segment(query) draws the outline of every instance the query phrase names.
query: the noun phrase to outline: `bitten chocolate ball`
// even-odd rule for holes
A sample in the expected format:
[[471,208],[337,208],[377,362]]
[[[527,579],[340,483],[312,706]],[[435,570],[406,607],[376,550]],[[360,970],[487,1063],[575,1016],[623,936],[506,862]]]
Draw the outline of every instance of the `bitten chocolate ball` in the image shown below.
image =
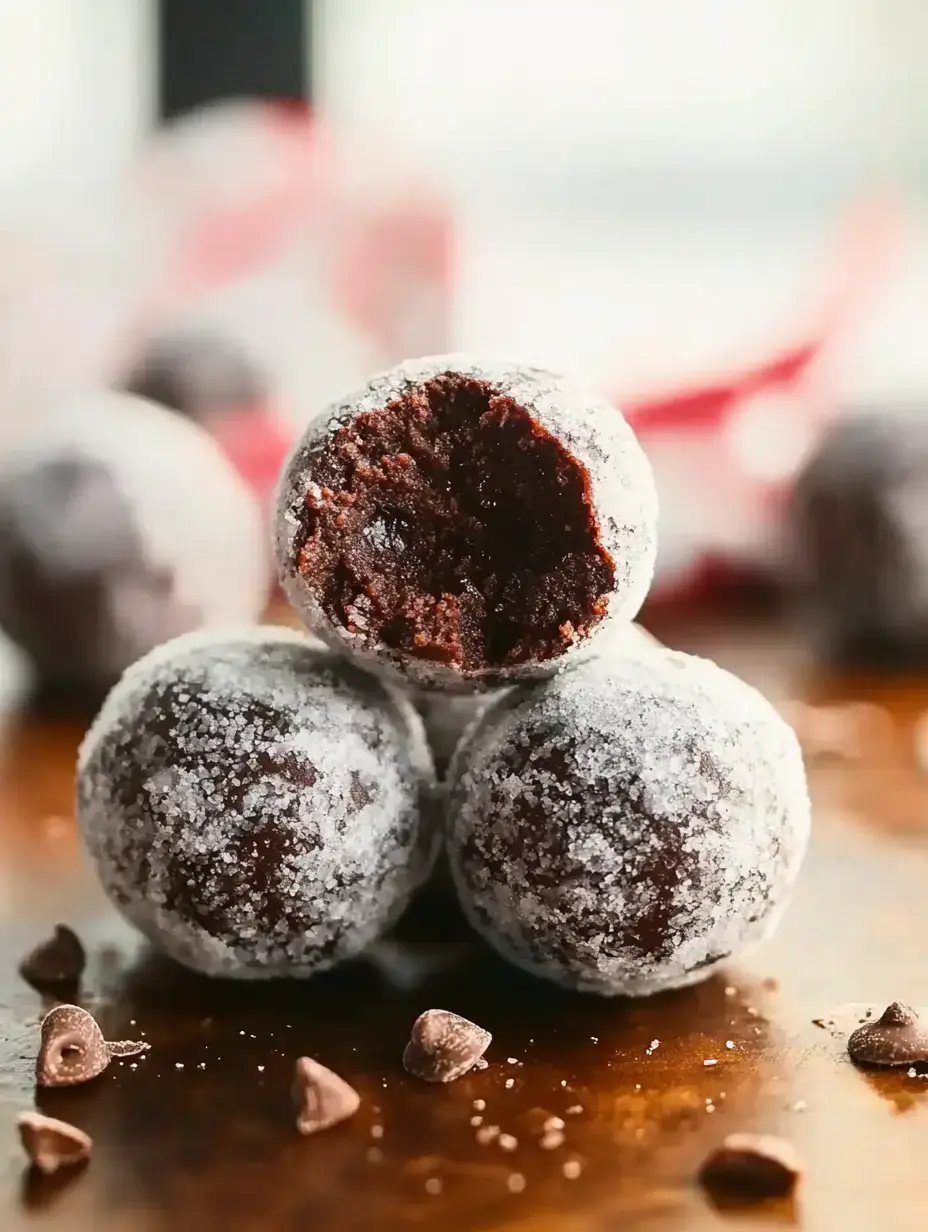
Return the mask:
[[108,699],[81,747],[78,770],[78,818],[83,838],[111,901],[153,942],[176,960],[205,974],[245,978],[305,976],[359,953],[398,917],[413,890],[426,879],[434,859],[437,835],[430,807],[432,772],[420,720],[411,706],[374,678],[290,631],[258,629],[215,639],[192,634],[159,649],[129,669]]
[[286,465],[278,491],[277,554],[281,583],[308,627],[336,648],[425,688],[472,692],[547,674],[593,650],[612,622],[632,619],[645,596],[654,565],[656,501],[650,468],[629,427],[615,407],[544,370],[478,363],[461,355],[416,360],[373,379],[365,389],[331,408],[308,428]]
[[123,385],[127,392],[146,398],[201,423],[207,422],[217,416],[252,409],[266,396],[266,383],[258,367],[235,342],[218,334],[202,331],[190,331],[158,337],[124,380]]
[[922,412],[903,410],[855,413],[832,424],[797,480],[790,518],[790,560],[801,609],[803,630],[815,640],[817,648],[826,658],[863,663],[898,663],[928,661],[928,421]]
[[4,462],[0,476],[0,626],[28,655],[42,686],[100,697],[127,665],[160,643],[193,628],[255,620],[267,601],[270,567],[259,505],[205,432],[149,402],[102,390],[62,407],[35,438],[25,442]]
[[588,664],[545,683],[515,688],[489,710],[459,749],[452,766],[448,810],[448,856],[461,903],[475,926],[507,959],[571,988],[605,994],[644,995],[697,982],[728,957],[769,932],[781,913],[807,844],[810,811],[801,755],[793,732],[758,692],[709,661],[655,649],[649,654]]

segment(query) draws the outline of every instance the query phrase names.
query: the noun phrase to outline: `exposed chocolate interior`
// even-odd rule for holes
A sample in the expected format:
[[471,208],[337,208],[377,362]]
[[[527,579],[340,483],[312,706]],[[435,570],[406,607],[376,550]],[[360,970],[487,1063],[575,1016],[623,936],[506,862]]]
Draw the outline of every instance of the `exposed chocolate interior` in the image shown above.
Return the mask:
[[558,657],[570,644],[587,636],[604,614],[614,579],[614,563],[601,544],[587,470],[529,412],[485,383],[450,372],[422,384],[379,410],[360,413],[336,433],[313,465],[314,485],[306,495],[304,534],[299,543],[297,564],[330,619],[368,642],[457,667],[464,675]]

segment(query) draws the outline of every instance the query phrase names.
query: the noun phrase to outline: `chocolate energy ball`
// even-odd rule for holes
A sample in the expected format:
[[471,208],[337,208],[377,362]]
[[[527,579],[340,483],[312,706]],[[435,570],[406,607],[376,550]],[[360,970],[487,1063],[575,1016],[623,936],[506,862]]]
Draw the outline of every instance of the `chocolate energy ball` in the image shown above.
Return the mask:
[[759,693],[708,660],[655,649],[648,654],[598,661],[541,683],[517,687],[487,711],[459,748],[451,768],[447,823],[449,860],[461,903],[475,926],[507,959],[568,987],[608,995],[645,995],[703,980],[721,962],[773,929],[807,848],[810,811],[801,755],[793,732]]
[[128,664],[164,640],[196,627],[251,621],[260,615],[268,595],[270,567],[259,505],[221,453],[203,431],[149,402],[101,390],[64,407],[37,437],[22,444],[0,470],[0,627],[27,653],[43,687],[100,696]]
[[175,640],[131,667],[110,695],[79,751],[77,795],[78,819],[83,838],[110,899],[154,944],[185,965],[208,975],[247,978],[306,976],[357,954],[391,925],[432,867],[438,837],[431,811],[432,772],[420,720],[410,705],[368,674],[289,630],[256,629],[215,639],[199,633]]
[[[431,749],[439,774],[444,776],[454,752],[465,731],[504,690],[498,690],[491,693],[477,694],[451,694],[423,691],[414,700],[424,722]],[[606,654],[639,654],[660,647],[660,642],[638,624],[616,625],[603,649]]]
[[238,344],[220,334],[203,331],[189,331],[158,337],[124,379],[123,386],[127,392],[144,397],[201,423],[208,422],[217,416],[255,408],[267,395],[266,382],[258,367]]
[[282,584],[308,628],[337,648],[424,688],[475,693],[523,678],[543,676],[593,650],[610,623],[633,618],[645,596],[654,565],[656,501],[650,468],[628,425],[612,405],[541,369],[480,364],[462,355],[415,360],[373,379],[364,390],[333,406],[307,429],[284,469],[278,492],[277,557]]
[[873,664],[928,660],[928,420],[922,411],[900,410],[850,414],[831,425],[797,479],[790,517],[790,565],[805,629],[825,658]]

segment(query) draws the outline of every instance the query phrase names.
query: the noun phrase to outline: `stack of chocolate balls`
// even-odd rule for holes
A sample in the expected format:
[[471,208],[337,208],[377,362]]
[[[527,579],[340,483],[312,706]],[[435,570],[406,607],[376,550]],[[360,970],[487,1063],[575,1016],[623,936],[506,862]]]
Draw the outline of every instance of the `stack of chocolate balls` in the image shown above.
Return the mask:
[[[650,470],[633,434],[614,406],[547,371],[447,356],[414,361],[385,374],[311,424],[291,454],[279,482],[275,545],[281,582],[309,635],[270,629],[177,639],[131,667],[111,694],[80,750],[77,805],[84,839],[112,899],[159,947],[200,972],[246,978],[307,975],[361,951],[395,921],[445,848],[460,902],[476,929],[507,959],[569,987],[607,994],[644,994],[691,983],[772,927],[783,907],[808,840],[809,806],[799,747],[791,730],[759,694],[712,663],[662,649],[631,625],[650,584],[656,548],[656,502]],[[439,782],[420,710],[449,738],[463,716],[472,718]]]

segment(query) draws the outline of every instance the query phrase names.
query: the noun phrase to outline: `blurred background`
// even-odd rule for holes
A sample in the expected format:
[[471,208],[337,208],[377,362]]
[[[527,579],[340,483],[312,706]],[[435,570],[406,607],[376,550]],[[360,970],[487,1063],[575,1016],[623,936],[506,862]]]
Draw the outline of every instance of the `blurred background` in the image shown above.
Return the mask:
[[[454,349],[511,356],[575,372],[609,391],[634,424],[655,465],[662,506],[661,554],[654,603],[728,602],[741,592],[799,595],[817,648],[922,654],[928,638],[928,434],[928,352],[923,344],[928,288],[928,82],[922,69],[928,10],[919,0],[770,0],[760,7],[723,0],[653,0],[645,6],[594,0],[196,0],[0,0],[3,116],[0,168],[0,623],[44,674],[73,688],[111,675],[149,644],[195,624],[257,617],[271,589],[262,516],[282,455],[299,426],[376,370],[413,354]],[[231,519],[240,549],[220,582],[201,563],[221,550]],[[171,428],[138,413],[126,390],[172,408]],[[192,436],[209,436],[216,456],[205,464]],[[812,466],[821,451],[836,448],[839,462]]]

